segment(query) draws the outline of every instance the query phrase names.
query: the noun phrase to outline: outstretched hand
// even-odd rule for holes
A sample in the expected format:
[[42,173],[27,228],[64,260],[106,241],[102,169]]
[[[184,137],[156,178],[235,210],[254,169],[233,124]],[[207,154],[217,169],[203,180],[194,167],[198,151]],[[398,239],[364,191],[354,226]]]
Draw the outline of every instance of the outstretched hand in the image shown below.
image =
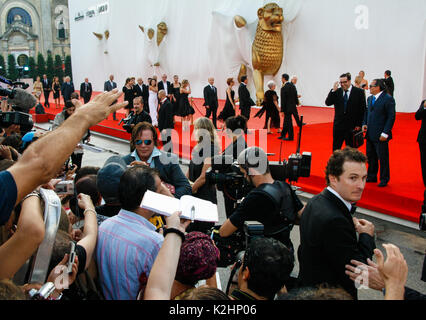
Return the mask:
[[82,106],[76,110],[76,113],[85,113],[91,126],[93,126],[105,119],[112,113],[117,111],[122,108],[128,105],[128,100],[120,103],[118,102],[113,105],[111,105],[121,97],[123,93],[118,91],[118,89],[115,89],[109,92],[105,92],[98,95],[92,100],[88,103]]

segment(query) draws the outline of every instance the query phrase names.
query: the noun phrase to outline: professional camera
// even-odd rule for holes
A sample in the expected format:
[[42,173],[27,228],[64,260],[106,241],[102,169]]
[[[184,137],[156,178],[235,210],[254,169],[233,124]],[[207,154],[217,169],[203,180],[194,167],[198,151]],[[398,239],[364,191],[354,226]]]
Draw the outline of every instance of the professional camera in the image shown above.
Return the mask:
[[0,96],[2,96],[10,98],[10,99],[14,99],[16,92],[16,91],[12,89],[12,90],[6,88],[0,87]]
[[33,126],[33,122],[32,115],[23,112],[17,111],[15,106],[12,106],[12,109],[16,111],[0,113],[0,127],[3,128],[7,128],[11,126],[12,125],[19,125],[20,127],[21,134],[24,134],[32,130]]
[[228,237],[222,238],[219,234],[219,230],[221,226],[216,226],[212,228],[211,233],[211,237],[215,243],[220,252],[220,258],[218,262],[218,267],[226,267],[233,264],[238,260],[238,256],[240,252],[244,251],[248,246],[252,240],[258,237],[263,237],[263,232],[264,226],[260,223],[256,221],[247,221],[244,223],[244,227],[242,231],[238,230]]
[[132,133],[132,129],[131,124],[133,123],[134,115],[134,111],[130,112],[129,116],[120,120],[121,121],[117,124],[120,126],[124,121],[123,128],[125,130],[129,133]]

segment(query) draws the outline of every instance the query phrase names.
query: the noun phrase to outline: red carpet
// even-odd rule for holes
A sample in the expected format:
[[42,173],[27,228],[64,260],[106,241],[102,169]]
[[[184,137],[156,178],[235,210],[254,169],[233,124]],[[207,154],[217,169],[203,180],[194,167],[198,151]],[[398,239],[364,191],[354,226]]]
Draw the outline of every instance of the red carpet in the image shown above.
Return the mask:
[[[362,199],[357,206],[417,223],[423,199],[424,186],[422,181],[419,150],[416,141],[418,131],[421,123],[414,119],[414,114],[398,113],[393,131],[394,138],[390,143],[390,165],[391,179],[388,186],[384,188],[378,188],[376,183],[366,185]],[[297,184],[305,192],[317,194],[326,186],[324,172],[327,161],[332,151],[332,125],[334,110],[329,108],[309,107],[299,107],[299,114],[304,116],[304,122],[308,124],[303,129],[301,152],[306,151],[312,152],[312,166],[310,178],[301,178]],[[258,130],[247,136],[249,146],[257,145],[276,155],[270,157],[270,161],[278,161],[281,140],[277,140],[278,134],[266,135],[266,130]],[[190,132],[181,132],[181,123],[177,122],[175,131],[179,132],[180,137],[174,137],[174,152],[183,158],[189,159],[192,148],[195,144],[191,139]],[[91,129],[98,132],[120,138],[130,140],[130,135],[118,126],[118,121],[112,121],[112,115],[107,119]],[[287,159],[289,155],[295,152],[297,141],[291,142],[282,143],[282,158]],[[196,112],[194,119],[204,115],[203,99],[193,99]],[[264,119],[251,118],[248,124],[249,128],[263,128]],[[53,120],[54,116],[63,109],[56,109],[51,102],[51,109],[46,109],[49,119]],[[224,149],[229,143],[222,133],[218,133]],[[118,119],[124,118],[124,113],[118,113]],[[219,112],[224,105],[224,101],[220,101]],[[257,109],[252,109],[252,116],[256,113]],[[299,131],[295,125],[295,137]],[[365,153],[365,145],[359,149]]]

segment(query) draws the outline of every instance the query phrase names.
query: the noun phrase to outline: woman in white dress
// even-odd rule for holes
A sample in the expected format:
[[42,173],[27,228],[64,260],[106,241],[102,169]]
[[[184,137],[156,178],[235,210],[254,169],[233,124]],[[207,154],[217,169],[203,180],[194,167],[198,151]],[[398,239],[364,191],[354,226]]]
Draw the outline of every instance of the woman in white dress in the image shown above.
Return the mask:
[[149,83],[149,97],[148,101],[150,114],[152,121],[152,125],[156,127],[158,126],[158,121],[157,117],[158,113],[158,91],[157,82],[155,79],[151,79]]

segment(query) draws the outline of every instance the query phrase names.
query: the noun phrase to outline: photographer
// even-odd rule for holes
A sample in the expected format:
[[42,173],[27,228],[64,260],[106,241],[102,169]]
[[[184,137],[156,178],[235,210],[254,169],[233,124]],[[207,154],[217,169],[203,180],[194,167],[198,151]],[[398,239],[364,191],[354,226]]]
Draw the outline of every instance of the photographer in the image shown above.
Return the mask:
[[[255,187],[244,199],[236,210],[222,226],[219,231],[221,237],[228,237],[238,229],[242,229],[243,225],[245,221],[258,221],[264,225],[264,235],[275,239],[286,245],[289,250],[293,251],[293,246],[290,237],[290,232],[294,224],[298,222],[303,211],[304,206],[290,186],[284,182],[276,181],[272,178],[266,153],[261,149],[257,147],[250,147],[242,152],[238,157],[238,163],[242,172],[250,184]],[[275,204],[268,195],[267,185],[271,185],[281,196],[281,204]],[[287,218],[293,216],[293,220]]]
[[[240,153],[247,148],[247,144],[243,135],[247,133],[247,119],[243,116],[234,116],[229,118],[225,122],[226,129],[225,131],[228,137],[232,139],[232,143],[224,150],[222,154],[226,156],[232,156],[233,160],[236,161]],[[229,218],[236,208],[236,199],[237,201],[236,191],[232,188],[227,188],[225,187],[224,194],[225,209],[227,218]]]
[[130,113],[129,117],[127,118],[128,120],[123,126],[123,127],[128,133],[132,133],[133,128],[139,123],[143,122],[147,122],[151,124],[152,122],[151,116],[145,111],[144,110],[144,105],[143,98],[141,97],[136,97],[133,101],[134,110],[135,111]]

